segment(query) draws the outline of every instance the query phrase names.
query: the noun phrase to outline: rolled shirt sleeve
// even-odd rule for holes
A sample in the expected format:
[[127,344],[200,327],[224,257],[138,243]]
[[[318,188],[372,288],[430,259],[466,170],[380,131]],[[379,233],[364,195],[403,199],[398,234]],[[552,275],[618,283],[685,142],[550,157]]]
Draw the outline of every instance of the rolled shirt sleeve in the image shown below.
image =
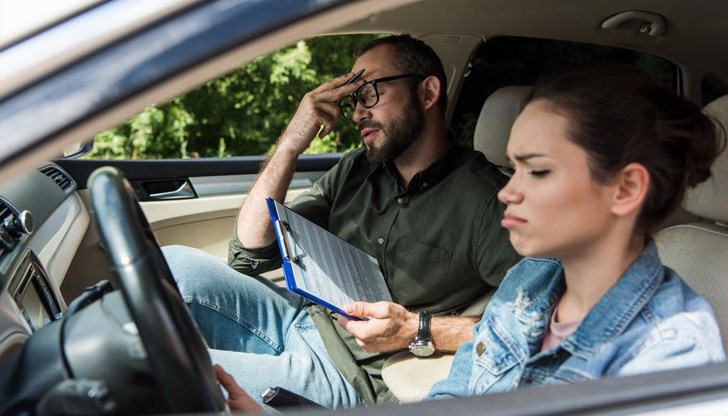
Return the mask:
[[[349,154],[347,154],[331,169],[315,182],[311,187],[300,194],[293,200],[286,204],[292,210],[327,230],[329,216],[331,211],[331,202],[348,165]],[[233,269],[248,275],[256,275],[279,268],[281,268],[282,260],[276,240],[264,247],[256,248],[247,248],[243,246],[237,235],[237,221],[229,241],[228,254],[228,263]]]

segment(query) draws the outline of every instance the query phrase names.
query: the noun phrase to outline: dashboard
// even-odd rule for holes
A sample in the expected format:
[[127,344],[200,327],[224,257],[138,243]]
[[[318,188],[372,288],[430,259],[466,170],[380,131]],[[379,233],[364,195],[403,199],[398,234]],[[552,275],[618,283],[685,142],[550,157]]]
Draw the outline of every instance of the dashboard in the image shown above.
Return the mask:
[[8,370],[3,363],[6,356],[15,354],[35,331],[51,322],[62,318],[67,305],[61,294],[60,288],[67,271],[89,225],[89,214],[76,191],[77,185],[65,171],[55,164],[47,164],[0,187],[0,375]]

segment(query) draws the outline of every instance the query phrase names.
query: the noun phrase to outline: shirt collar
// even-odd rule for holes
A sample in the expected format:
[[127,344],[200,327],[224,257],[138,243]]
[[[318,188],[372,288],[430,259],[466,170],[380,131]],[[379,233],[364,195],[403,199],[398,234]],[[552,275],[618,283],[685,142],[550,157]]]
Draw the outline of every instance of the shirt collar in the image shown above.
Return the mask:
[[[447,149],[443,155],[439,159],[423,170],[419,172],[413,177],[404,193],[410,193],[423,192],[430,188],[445,178],[456,169],[462,165],[467,155],[468,148],[451,140]],[[399,185],[399,174],[396,167],[392,161],[382,162],[383,170],[398,181]]]
[[649,301],[663,280],[664,276],[664,268],[658,256],[654,242],[650,242],[646,248],[621,277],[614,286],[607,291],[585,317],[576,332],[564,342],[563,347],[576,355],[580,355],[580,351],[587,354],[600,344],[611,341],[621,334],[631,323]]

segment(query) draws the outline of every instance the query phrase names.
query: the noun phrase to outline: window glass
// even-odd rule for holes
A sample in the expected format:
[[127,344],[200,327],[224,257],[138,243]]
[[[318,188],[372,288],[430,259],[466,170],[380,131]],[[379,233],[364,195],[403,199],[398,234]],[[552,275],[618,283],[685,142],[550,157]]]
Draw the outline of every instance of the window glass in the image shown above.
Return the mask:
[[677,90],[678,67],[668,61],[648,54],[620,48],[563,41],[514,37],[497,37],[487,41],[479,48],[471,62],[471,70],[462,87],[451,123],[451,127],[458,141],[471,146],[476,122],[485,99],[492,93],[502,87],[512,85],[534,85],[540,75],[576,64],[605,62],[627,64],[636,64],[657,80],[672,89]]
[[[259,58],[223,77],[213,80],[186,94],[179,96],[164,104],[147,108],[121,125],[95,136],[93,151],[84,158],[123,159],[148,159],[218,157],[267,154],[272,150],[278,137],[284,129],[303,95],[325,81],[350,71],[353,64],[352,51],[366,40],[382,35],[365,34],[328,36],[309,39]],[[306,153],[326,153],[347,151],[359,145],[359,132],[352,122],[342,119],[331,133],[324,137],[315,139]]]

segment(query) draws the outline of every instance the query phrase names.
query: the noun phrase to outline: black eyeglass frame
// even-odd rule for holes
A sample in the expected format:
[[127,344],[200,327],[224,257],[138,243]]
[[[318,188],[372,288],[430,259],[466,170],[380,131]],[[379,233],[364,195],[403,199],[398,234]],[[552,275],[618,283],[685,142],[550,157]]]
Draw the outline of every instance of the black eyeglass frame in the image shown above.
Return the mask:
[[[338,104],[340,108],[341,115],[346,119],[351,119],[346,113],[344,109],[348,107],[352,109],[352,115],[355,110],[357,103],[361,105],[365,108],[371,108],[378,104],[379,100],[379,92],[377,86],[380,82],[381,83],[412,77],[427,78],[424,75],[411,73],[404,74],[393,76],[383,77],[369,81],[361,85],[353,94],[344,97],[339,100]],[[372,105],[366,105],[359,97],[359,91],[370,83],[374,89],[376,99]],[[353,100],[354,105],[352,107],[344,101],[350,98]]]

